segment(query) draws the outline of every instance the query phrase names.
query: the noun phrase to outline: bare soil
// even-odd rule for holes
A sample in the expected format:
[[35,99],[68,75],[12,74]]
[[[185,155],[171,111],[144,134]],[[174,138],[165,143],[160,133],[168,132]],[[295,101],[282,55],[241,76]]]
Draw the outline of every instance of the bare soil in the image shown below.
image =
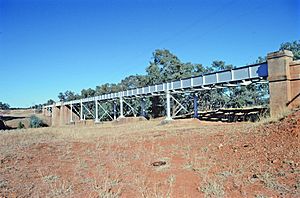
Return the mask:
[[78,127],[72,126],[57,128],[29,129],[0,133],[0,197],[181,197],[300,197],[300,110],[278,122],[265,124],[261,123],[218,123],[203,122],[196,120],[178,120],[162,125],[159,120],[116,123],[106,123],[91,127]]

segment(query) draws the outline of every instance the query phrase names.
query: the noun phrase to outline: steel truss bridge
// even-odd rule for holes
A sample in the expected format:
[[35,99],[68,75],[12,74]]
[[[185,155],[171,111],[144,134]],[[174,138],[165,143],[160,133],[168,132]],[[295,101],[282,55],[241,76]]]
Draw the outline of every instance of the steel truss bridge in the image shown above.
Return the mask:
[[[141,98],[141,116],[145,116],[145,103],[143,98],[157,96],[165,96],[166,100],[166,120],[170,120],[178,113],[182,110],[187,111],[185,107],[177,100],[171,94],[184,93],[194,93],[194,117],[198,117],[198,108],[197,103],[198,99],[196,93],[204,90],[219,89],[229,87],[242,86],[246,86],[253,83],[266,83],[268,75],[268,66],[266,61],[265,63],[254,64],[227,70],[214,72],[173,81],[159,84],[122,91],[115,93],[109,93],[97,96],[64,102],[57,102],[52,105],[44,106],[47,115],[51,116],[53,113],[53,108],[60,108],[63,106],[68,107],[70,112],[69,119],[70,122],[74,122],[74,114],[77,115],[80,120],[85,120],[85,116],[84,111],[91,115],[94,118],[95,122],[99,122],[105,114],[113,120],[117,118],[117,113],[120,117],[124,117],[123,105],[128,105],[135,117],[137,114],[137,110],[125,100],[130,100],[134,98]],[[101,104],[108,101],[114,101],[113,106],[113,116],[111,116],[107,109],[104,108]],[[172,98],[177,105],[175,114],[171,115],[171,102]],[[90,103],[94,103],[94,110],[89,109],[86,105]],[[117,103],[119,103],[119,112],[117,112]],[[104,113],[99,116],[100,111]]]

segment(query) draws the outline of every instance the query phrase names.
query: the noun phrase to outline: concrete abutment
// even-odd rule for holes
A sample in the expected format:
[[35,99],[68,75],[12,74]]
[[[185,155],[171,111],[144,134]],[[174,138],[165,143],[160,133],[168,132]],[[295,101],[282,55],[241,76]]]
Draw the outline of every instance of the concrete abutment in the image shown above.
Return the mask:
[[300,61],[293,61],[293,56],[292,52],[287,50],[269,53],[267,57],[268,71],[268,76],[270,95],[270,112],[271,116],[275,117],[281,114],[288,109],[292,109],[298,107],[300,104],[300,95],[299,97],[300,90]]

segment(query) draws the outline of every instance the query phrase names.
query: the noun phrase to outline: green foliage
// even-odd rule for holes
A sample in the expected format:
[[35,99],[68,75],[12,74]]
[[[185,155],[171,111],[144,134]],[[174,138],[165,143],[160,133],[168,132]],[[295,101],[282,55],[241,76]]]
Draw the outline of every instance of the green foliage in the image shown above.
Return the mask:
[[[60,92],[58,96],[59,100],[62,101],[69,101],[79,99],[83,96],[81,96],[77,94],[74,94],[76,93],[71,91],[67,91],[64,93]],[[84,95],[86,95],[86,90],[83,90],[82,93]],[[50,102],[52,102],[51,99]]]
[[45,125],[41,119],[34,115],[33,114],[30,118],[30,120],[29,127],[32,128],[39,128],[45,126]]
[[218,71],[232,69],[234,68],[233,65],[226,65],[224,61],[216,60],[215,62],[214,60],[210,68],[208,69],[214,71]]
[[81,92],[81,98],[84,98],[91,97],[95,96],[96,91],[94,89],[90,88],[86,89],[83,89]]
[[55,101],[51,99],[50,98],[47,102],[47,103],[44,104],[46,105],[51,105],[55,103]]
[[204,67],[200,64],[196,64],[196,65],[189,62],[187,63],[182,63],[177,56],[176,56],[169,51],[169,50],[164,49],[162,50],[156,50],[153,54],[153,61],[151,61],[149,65],[146,69],[149,81],[149,84],[155,84],[164,82],[168,82],[172,80],[176,80],[182,78],[188,77],[196,74],[200,74],[200,72],[205,71]]
[[256,63],[262,63],[267,61],[267,57],[265,56],[263,57],[259,56],[256,61]]
[[[201,64],[195,64],[190,62],[184,63],[175,55],[166,49],[158,49],[153,52],[152,58],[146,69],[146,75],[132,75],[125,78],[118,84],[111,84],[107,83],[96,87],[95,89],[90,88],[81,90],[80,95],[71,91],[61,92],[58,97],[61,101],[67,101],[100,95],[108,93],[113,93],[130,89],[152,85],[160,83],[167,82],[188,77],[201,75],[205,73],[236,68],[232,64],[227,64],[221,60],[214,60],[210,66],[204,66]],[[199,101],[199,105],[202,110],[207,110],[234,107],[232,108],[259,105],[264,105],[268,103],[268,99],[269,93],[268,84],[252,84],[247,86],[209,90],[205,90],[198,92],[200,100]],[[147,111],[153,117],[161,116],[165,114],[165,102],[163,97],[154,96],[145,100]],[[300,39],[299,41],[288,42],[281,44],[280,49],[281,50],[285,49],[293,51],[295,60],[300,58]],[[192,99],[192,95],[188,93],[180,96],[173,95],[174,97],[189,109],[192,109],[191,103]],[[111,112],[113,105],[105,102],[102,106]],[[258,57],[256,63],[266,62],[266,57]],[[130,100],[133,106],[139,106],[139,100]],[[88,108],[92,109],[95,104],[87,104]],[[49,100],[46,104],[52,104],[54,100]],[[129,107],[125,105],[124,109],[129,111]],[[104,116],[104,120],[109,118],[109,116]],[[91,115],[87,115],[87,117],[91,117]],[[85,114],[88,114],[85,109]]]
[[25,128],[25,126],[21,121],[18,123],[18,127],[16,128],[21,129]]
[[289,50],[293,52],[294,56],[294,60],[300,59],[300,40],[297,41],[289,42],[282,43],[279,49],[280,50]]
[[8,110],[10,107],[10,105],[9,104],[0,102],[0,109],[4,110]]
[[96,86],[95,93],[97,95],[101,95],[107,93],[111,93],[118,92],[122,90],[123,90],[121,86],[121,84],[111,84],[107,83],[99,86]]

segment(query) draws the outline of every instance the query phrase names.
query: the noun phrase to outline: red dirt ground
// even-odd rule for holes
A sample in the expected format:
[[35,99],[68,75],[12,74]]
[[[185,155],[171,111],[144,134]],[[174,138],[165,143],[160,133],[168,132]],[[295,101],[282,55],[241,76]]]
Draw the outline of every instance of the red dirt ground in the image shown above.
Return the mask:
[[[143,133],[136,132],[117,136],[109,135],[100,136],[91,140],[73,139],[67,140],[58,138],[53,141],[39,141],[25,145],[7,146],[7,150],[12,149],[13,152],[0,152],[0,197],[300,197],[300,110],[290,115],[281,121],[270,124],[255,124],[243,123],[225,124],[219,123],[207,124],[193,120],[182,120],[166,125],[166,130]],[[193,126],[193,128],[183,129],[185,125]],[[49,132],[49,136],[55,136]]]

